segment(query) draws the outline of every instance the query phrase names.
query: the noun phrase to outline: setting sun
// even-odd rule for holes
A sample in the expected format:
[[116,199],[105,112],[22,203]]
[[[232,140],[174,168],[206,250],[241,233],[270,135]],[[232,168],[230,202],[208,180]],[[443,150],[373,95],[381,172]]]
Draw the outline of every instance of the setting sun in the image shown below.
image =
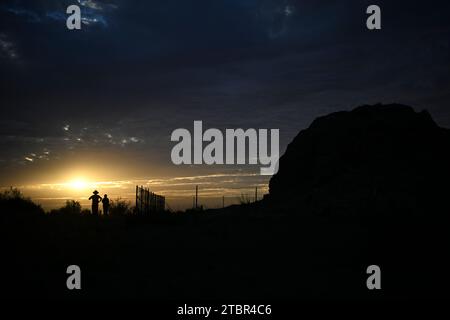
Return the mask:
[[77,190],[81,190],[86,188],[87,187],[87,183],[83,180],[82,179],[78,179],[69,183],[70,187]]

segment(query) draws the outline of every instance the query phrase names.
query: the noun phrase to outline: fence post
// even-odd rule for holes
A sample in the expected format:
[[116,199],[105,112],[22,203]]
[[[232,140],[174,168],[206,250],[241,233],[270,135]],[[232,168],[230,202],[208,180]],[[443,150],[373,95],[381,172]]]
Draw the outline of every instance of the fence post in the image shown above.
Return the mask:
[[145,188],[142,186],[136,186],[136,212],[140,214],[149,214],[153,212],[165,211],[165,197],[151,192],[149,188]]
[[198,185],[196,185],[195,200],[195,209],[198,209]]
[[138,186],[136,186],[136,190],[135,197],[136,198],[135,201],[135,207],[137,212],[138,210]]

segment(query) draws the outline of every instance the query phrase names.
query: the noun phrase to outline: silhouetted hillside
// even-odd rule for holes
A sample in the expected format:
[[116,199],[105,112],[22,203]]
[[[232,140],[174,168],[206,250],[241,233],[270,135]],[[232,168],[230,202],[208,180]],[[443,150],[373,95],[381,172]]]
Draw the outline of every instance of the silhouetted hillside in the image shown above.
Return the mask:
[[305,209],[309,212],[326,215],[353,214],[410,214],[449,209],[449,204],[447,200],[448,186],[450,182],[450,133],[448,129],[440,128],[426,111],[416,112],[410,107],[396,104],[388,105],[361,106],[349,112],[339,112],[315,119],[309,128],[300,132],[288,147],[284,155],[280,158],[279,171],[270,181],[270,200],[280,206]]
[[[65,206],[48,214],[14,189],[0,195],[1,233],[4,238],[2,289],[14,298],[89,299],[138,299],[184,301],[199,299],[205,301],[250,300],[273,301],[287,299],[367,299],[448,298],[450,282],[446,274],[450,267],[447,256],[449,250],[447,184],[449,180],[449,131],[437,126],[426,112],[417,113],[407,106],[389,105],[358,108],[350,112],[335,113],[318,119],[295,138],[280,161],[280,172],[270,181],[270,195],[267,200],[215,210],[144,216],[132,215],[128,205],[119,201],[113,202],[110,216],[96,216],[83,212],[77,201],[68,201]],[[66,289],[67,267],[74,263],[82,269],[82,290],[76,291]],[[382,290],[367,290],[367,267],[374,264],[381,267]]]

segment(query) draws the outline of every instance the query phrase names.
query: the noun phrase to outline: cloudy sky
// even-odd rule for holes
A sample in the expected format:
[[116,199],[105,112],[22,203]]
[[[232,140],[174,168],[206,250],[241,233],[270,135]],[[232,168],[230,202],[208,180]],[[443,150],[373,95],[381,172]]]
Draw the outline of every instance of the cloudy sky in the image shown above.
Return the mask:
[[[281,152],[301,129],[305,129],[315,117],[335,111],[351,109],[362,104],[398,102],[411,105],[418,110],[427,108],[440,125],[450,127],[450,25],[448,1],[375,1],[382,8],[382,31],[366,30],[366,8],[374,1],[323,0],[199,0],[195,1],[175,0],[154,1],[46,0],[26,1],[13,0],[0,2],[0,187],[19,186],[28,194],[42,202],[77,197],[85,198],[86,189],[98,187],[116,196],[131,197],[135,183],[146,184],[156,191],[165,194],[174,207],[189,203],[193,186],[199,184],[205,197],[237,196],[259,186],[264,193],[269,178],[258,176],[259,166],[174,166],[170,159],[170,133],[177,128],[192,128],[194,120],[203,120],[204,127],[225,128],[279,128]],[[82,30],[72,32],[66,28],[66,7],[72,4],[80,5],[82,15]]]

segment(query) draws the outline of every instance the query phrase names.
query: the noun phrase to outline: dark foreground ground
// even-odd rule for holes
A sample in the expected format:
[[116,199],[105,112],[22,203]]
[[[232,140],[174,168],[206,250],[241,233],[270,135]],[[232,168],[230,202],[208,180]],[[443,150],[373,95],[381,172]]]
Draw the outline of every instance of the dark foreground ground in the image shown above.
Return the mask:
[[[4,219],[2,224],[3,248],[2,253],[3,289],[10,297],[86,299],[110,298],[169,299],[210,299],[214,300],[237,299],[266,300],[277,299],[364,299],[449,298],[448,221],[417,218],[339,218],[310,216],[297,212],[278,212],[274,209],[264,212],[251,206],[232,208],[224,211],[149,218],[122,216],[106,218],[74,215],[49,215],[24,219]],[[66,287],[66,267],[73,264],[80,265],[82,272],[82,291],[69,291]],[[366,286],[366,267],[373,264],[380,265],[382,274],[382,291],[369,291]]]

